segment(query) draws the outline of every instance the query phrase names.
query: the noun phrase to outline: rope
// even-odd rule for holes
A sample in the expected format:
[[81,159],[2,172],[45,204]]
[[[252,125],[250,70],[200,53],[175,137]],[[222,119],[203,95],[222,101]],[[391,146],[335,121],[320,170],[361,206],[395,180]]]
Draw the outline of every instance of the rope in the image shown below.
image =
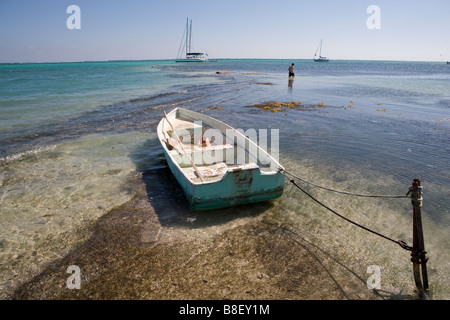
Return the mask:
[[[309,197],[314,201],[325,208],[341,218],[365,230],[383,238],[399,245],[404,249],[410,251],[414,250],[413,249],[413,248],[407,245],[404,241],[400,240],[396,240],[368,228],[349,219],[330,208],[318,200],[298,185],[295,181],[288,178],[284,176],[295,186]],[[281,173],[283,173],[282,170]]]
[[378,198],[408,198],[407,194],[406,196],[400,195],[371,195],[359,194],[342,191],[340,191],[325,187],[312,183],[301,178],[296,176],[293,174],[285,170],[283,170],[283,172],[295,178],[313,186],[319,188],[329,191],[342,194],[348,195],[361,197]]

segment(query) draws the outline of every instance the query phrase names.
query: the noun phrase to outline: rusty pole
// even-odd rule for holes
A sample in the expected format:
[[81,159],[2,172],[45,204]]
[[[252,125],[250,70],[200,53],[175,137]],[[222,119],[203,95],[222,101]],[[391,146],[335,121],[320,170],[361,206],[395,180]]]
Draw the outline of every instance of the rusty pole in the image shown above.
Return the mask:
[[412,257],[414,277],[419,294],[422,299],[428,299],[429,292],[427,268],[426,264],[428,260],[425,249],[421,216],[422,198],[422,192],[423,188],[420,184],[420,179],[414,179],[410,189],[412,206],[413,206],[413,247],[411,255]]

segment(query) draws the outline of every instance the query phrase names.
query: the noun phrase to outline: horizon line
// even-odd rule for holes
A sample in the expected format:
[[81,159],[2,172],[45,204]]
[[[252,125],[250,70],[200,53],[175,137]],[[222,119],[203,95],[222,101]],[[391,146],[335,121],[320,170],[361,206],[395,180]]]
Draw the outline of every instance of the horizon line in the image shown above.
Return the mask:
[[[32,61],[24,62],[1,62],[0,60],[0,65],[8,65],[31,64],[45,64],[80,63],[86,63],[119,62],[133,62],[156,61],[174,61],[177,59],[173,58],[174,59],[124,59],[102,60],[84,60],[50,61],[30,62]],[[438,63],[440,62],[445,63],[450,61],[448,60],[407,60],[385,59],[330,59],[329,62],[336,61],[368,61],[391,62],[434,62]],[[313,60],[313,58],[213,58],[210,60],[297,60]]]

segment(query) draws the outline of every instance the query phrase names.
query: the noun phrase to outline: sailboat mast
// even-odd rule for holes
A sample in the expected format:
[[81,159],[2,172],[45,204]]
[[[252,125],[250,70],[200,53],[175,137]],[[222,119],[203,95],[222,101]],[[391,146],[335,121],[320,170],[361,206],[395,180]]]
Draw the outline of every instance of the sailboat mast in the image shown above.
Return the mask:
[[320,46],[319,58],[322,57],[321,51],[322,49],[322,43],[323,39],[321,39]]
[[188,50],[188,39],[189,33],[188,24],[189,20],[187,17],[186,28],[186,42],[185,40],[186,44],[186,56],[189,51]]
[[192,48],[191,50],[191,46],[192,30],[192,20],[190,21],[190,25],[189,40],[189,52],[191,52]]

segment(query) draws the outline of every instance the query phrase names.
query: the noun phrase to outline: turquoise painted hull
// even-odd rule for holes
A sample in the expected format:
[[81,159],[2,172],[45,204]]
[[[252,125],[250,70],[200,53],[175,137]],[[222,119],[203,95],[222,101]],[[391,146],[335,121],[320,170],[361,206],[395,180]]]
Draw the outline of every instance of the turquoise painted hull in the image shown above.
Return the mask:
[[258,169],[232,172],[228,172],[221,181],[204,184],[194,184],[190,182],[173,162],[170,156],[166,152],[165,156],[171,171],[180,185],[192,209],[197,210],[207,210],[257,202],[274,199],[282,195],[284,188],[285,177],[281,172],[274,175],[265,175]]

